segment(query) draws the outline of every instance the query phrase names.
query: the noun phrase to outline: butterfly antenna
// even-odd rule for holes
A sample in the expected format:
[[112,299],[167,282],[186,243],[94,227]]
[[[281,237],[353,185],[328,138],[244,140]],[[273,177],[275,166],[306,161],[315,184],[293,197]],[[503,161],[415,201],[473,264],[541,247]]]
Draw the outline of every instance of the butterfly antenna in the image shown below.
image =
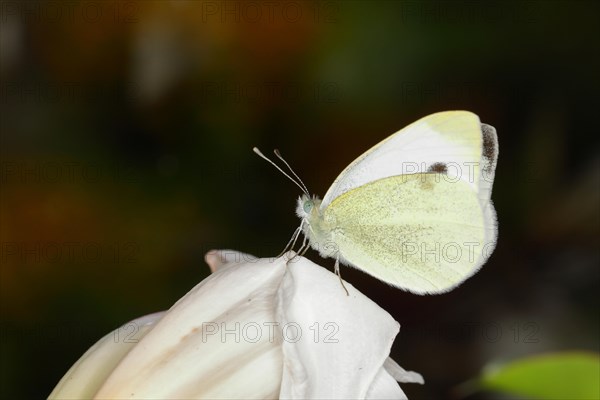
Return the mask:
[[253,150],[256,154],[265,160],[270,163],[276,168],[285,176],[293,182],[309,197],[311,196],[308,192],[308,191],[302,182],[292,170],[292,172],[298,179],[300,183],[294,179],[288,174],[284,171],[276,164],[271,160],[264,155],[257,147],[254,147]]
[[304,193],[308,194],[309,192],[306,186],[300,178],[291,167],[288,163],[282,156],[279,150],[275,148],[274,153],[274,154],[285,164],[292,174],[296,177],[297,181],[301,184],[304,189]]

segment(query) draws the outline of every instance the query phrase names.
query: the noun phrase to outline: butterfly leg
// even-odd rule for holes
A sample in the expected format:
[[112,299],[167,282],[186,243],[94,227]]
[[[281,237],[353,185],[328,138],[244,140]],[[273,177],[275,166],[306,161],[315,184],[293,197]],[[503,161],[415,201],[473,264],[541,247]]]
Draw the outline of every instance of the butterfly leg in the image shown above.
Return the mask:
[[305,220],[303,219],[302,218],[300,226],[297,229],[293,238],[293,241],[290,250],[293,250],[297,240],[302,232],[303,226],[305,224]]
[[335,264],[334,269],[335,274],[338,276],[343,289],[345,290],[347,296],[349,296],[349,293],[342,280],[339,265],[339,252],[337,256],[336,255],[336,260]]
[[304,224],[304,220],[302,220],[300,225],[294,232],[294,233],[291,238],[286,245],[284,249],[277,257],[278,258],[284,255],[289,249],[293,249],[294,246],[302,230],[303,224]]
[[298,256],[303,256],[306,251],[308,250],[309,246],[307,245],[307,241],[308,239],[305,234],[301,247],[297,250],[299,251],[292,257],[292,260],[296,258]]
[[305,235],[302,246],[298,253],[302,256],[307,252],[310,246],[307,243],[308,238]]

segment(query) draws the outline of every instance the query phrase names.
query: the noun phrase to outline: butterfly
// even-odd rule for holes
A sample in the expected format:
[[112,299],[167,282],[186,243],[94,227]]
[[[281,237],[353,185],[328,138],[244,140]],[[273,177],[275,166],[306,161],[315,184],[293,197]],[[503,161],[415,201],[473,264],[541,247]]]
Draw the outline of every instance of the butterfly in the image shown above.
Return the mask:
[[491,195],[498,155],[498,141],[495,127],[481,123],[478,116],[468,111],[447,111],[433,114],[418,120],[390,136],[360,156],[341,172],[322,199],[310,195],[306,187],[277,151],[277,155],[288,167],[297,180],[292,178],[255,148],[255,152],[270,162],[299,186],[304,194],[298,199],[296,212],[301,222],[290,242],[293,247],[300,233],[304,234],[304,242],[300,251],[307,251],[307,244],[322,256],[335,259],[335,272],[339,275],[339,263],[357,268],[390,285],[418,294],[433,294],[449,291],[477,272],[488,259],[495,247],[498,233],[496,213],[491,200]]

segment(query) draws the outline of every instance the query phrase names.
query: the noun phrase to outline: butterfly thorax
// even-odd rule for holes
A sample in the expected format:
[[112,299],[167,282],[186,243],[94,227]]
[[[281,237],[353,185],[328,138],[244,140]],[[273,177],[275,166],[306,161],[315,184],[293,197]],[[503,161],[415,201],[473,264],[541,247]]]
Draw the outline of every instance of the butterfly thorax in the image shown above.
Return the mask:
[[302,221],[302,231],[307,238],[312,248],[316,250],[324,257],[331,257],[338,252],[331,235],[335,227],[335,223],[325,216],[321,207],[322,200],[315,196],[311,198],[303,194],[298,200],[296,212],[298,216]]

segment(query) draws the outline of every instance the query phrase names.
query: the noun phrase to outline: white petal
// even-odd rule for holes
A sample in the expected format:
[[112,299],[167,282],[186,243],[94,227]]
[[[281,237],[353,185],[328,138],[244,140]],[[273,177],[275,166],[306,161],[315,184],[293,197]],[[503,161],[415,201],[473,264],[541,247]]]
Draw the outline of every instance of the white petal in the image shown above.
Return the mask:
[[300,256],[289,263],[280,294],[279,318],[284,324],[300,326],[301,335],[296,342],[291,327],[287,335],[283,335],[284,370],[280,397],[296,399],[316,398],[326,399],[364,398],[387,358],[394,338],[399,330],[399,325],[388,313],[358,291],[351,284],[345,283],[350,295],[346,295],[337,276]]
[[80,399],[93,397],[99,388],[121,360],[158,321],[164,315],[164,311],[139,318],[128,323],[103,337],[86,352],[68,371],[50,394],[49,399]]
[[390,359],[386,359],[399,327],[390,315],[347,283],[351,295],[347,297],[336,276],[300,256],[287,264],[283,259],[260,259],[238,252],[222,250],[208,253],[205,259],[215,273],[194,288],[163,315],[155,315],[134,322],[145,324],[139,335],[142,339],[137,343],[113,343],[113,334],[108,335],[91,348],[70,370],[51,395],[63,398],[89,398],[96,392],[96,398],[322,398],[406,398],[395,381],[423,381],[419,374],[405,371]]
[[[243,254],[233,252],[224,258],[249,262],[231,263],[219,267],[216,272],[204,280],[173,306],[160,321],[121,362],[97,394],[97,398],[162,398],[277,398],[281,382],[282,358],[279,335],[270,335],[268,324],[276,322],[274,305],[275,297],[285,270],[285,262],[279,259],[274,262],[267,259],[249,259]],[[256,326],[261,328],[260,337],[256,337]]]
[[[205,261],[209,266],[213,273],[222,267],[229,264],[236,263],[251,262],[255,263],[259,260],[258,258],[249,254],[244,253],[231,250],[211,250],[205,254]],[[268,261],[273,261],[276,259],[271,259]]]
[[415,372],[405,370],[401,367],[392,359],[388,357],[385,361],[376,378],[369,389],[366,398],[369,399],[408,399],[397,382],[416,383],[424,384],[424,381],[421,375]]
[[415,383],[424,384],[424,380],[422,376],[418,373],[413,371],[406,371],[401,367],[392,359],[388,357],[384,363],[384,367],[389,374],[398,382],[411,383]]
[[387,372],[385,368],[380,368],[376,377],[368,391],[365,399],[373,400],[376,399],[390,399],[407,400],[407,398],[395,379]]

